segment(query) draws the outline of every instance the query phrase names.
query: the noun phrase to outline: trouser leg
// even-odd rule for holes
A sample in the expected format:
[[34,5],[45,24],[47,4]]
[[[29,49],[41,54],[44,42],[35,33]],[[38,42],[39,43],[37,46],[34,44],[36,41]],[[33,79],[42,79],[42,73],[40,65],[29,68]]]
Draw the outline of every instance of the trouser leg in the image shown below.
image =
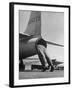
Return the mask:
[[45,53],[44,51],[46,59],[49,66],[53,66],[52,62],[49,57],[46,50],[45,49]]
[[45,65],[45,59],[44,61],[45,57],[42,53],[43,52],[38,51],[38,55],[41,63],[44,67]]
[[44,67],[48,65],[46,65],[46,60],[44,52],[44,48],[40,45],[37,46],[37,51],[40,61],[43,67],[44,65]]
[[47,53],[47,51],[43,52],[45,53],[45,56],[47,61],[49,65],[49,68],[51,66],[50,72],[51,70],[51,72],[54,71],[54,67],[51,60],[50,59]]

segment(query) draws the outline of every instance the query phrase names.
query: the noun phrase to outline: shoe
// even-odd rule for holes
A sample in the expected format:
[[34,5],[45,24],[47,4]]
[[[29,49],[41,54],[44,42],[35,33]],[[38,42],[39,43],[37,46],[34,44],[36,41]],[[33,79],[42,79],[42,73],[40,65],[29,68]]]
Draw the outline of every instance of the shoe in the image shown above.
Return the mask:
[[54,71],[54,67],[52,65],[51,68],[50,72],[53,72]]
[[46,71],[47,69],[47,67],[43,67],[42,72]]

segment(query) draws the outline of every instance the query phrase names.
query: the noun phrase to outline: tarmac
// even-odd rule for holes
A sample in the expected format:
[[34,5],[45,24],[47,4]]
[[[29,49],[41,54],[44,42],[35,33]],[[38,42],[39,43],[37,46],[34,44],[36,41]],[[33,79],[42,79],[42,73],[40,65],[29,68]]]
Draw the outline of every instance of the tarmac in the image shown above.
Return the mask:
[[19,79],[30,79],[43,78],[51,78],[64,77],[64,70],[55,70],[52,72],[45,70],[47,71],[43,72],[39,70],[32,70],[34,71],[30,70],[24,70],[26,71],[19,72]]

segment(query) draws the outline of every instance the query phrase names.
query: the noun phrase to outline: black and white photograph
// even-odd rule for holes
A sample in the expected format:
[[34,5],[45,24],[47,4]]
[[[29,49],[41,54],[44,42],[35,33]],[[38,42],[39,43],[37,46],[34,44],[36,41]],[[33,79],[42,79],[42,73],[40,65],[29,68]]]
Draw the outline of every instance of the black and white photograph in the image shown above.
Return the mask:
[[[19,69],[20,73],[19,74],[19,79],[23,79],[36,78],[44,78],[59,77],[63,77],[64,75],[64,13],[62,12],[52,12],[48,11],[50,12],[34,11],[28,11],[20,10],[19,13],[19,31],[20,29],[19,34],[19,60],[20,58]],[[43,30],[45,31],[42,31]]]
[[43,85],[60,84],[69,83],[70,73],[69,68],[70,70],[69,48],[69,30],[70,32],[69,23],[70,23],[69,18],[69,11],[70,7],[69,6],[51,5],[40,4],[14,3],[10,3],[10,19],[11,19],[10,23],[10,27],[11,31],[13,28],[12,34],[9,34],[13,36],[11,38],[15,41],[10,42],[12,43],[13,42],[13,44],[12,44],[14,49],[10,49],[14,51],[11,54],[11,58],[13,55],[13,57],[10,62],[10,70],[13,70],[11,71],[10,72],[10,81],[13,80],[10,83],[11,87],[14,86],[26,86],[31,85],[29,86],[38,85]]

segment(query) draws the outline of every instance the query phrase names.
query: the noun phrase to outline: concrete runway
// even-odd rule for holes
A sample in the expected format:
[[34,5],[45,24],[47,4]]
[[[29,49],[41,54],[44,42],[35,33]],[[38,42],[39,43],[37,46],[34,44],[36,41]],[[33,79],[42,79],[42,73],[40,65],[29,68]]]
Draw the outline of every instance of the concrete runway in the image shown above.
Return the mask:
[[32,70],[27,71],[27,70],[23,72],[19,72],[19,79],[30,79],[43,78],[51,78],[64,77],[64,70],[55,70],[52,72],[47,71],[43,72],[42,72],[38,70],[36,71],[37,70],[30,71]]

